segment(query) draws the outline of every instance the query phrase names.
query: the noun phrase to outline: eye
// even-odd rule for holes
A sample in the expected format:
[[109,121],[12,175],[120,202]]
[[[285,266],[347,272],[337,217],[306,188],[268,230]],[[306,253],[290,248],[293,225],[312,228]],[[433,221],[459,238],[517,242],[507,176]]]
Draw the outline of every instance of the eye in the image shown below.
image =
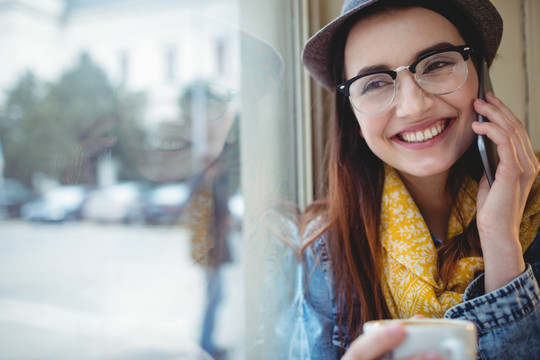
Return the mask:
[[376,81],[372,81],[366,84],[363,90],[363,93],[365,93],[378,90],[386,86],[393,84],[394,83],[390,83],[387,81],[378,80]]
[[446,69],[452,68],[455,66],[455,62],[447,61],[436,61],[438,62],[433,62],[428,64],[422,69],[422,73],[427,73],[434,72]]
[[458,53],[450,52],[435,55],[427,58],[422,61],[419,65],[419,69],[421,74],[426,74],[435,73],[443,71],[452,70],[460,60]]
[[392,88],[394,84],[393,79],[389,75],[385,74],[376,74],[363,77],[354,82],[351,88],[352,93],[360,96],[365,95],[376,93],[384,90],[388,88]]

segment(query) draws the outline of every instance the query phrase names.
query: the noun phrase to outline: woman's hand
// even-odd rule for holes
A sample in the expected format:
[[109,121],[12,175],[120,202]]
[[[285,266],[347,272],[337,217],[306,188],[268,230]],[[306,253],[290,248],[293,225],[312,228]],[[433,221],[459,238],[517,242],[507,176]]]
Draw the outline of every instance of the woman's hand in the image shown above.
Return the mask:
[[[393,324],[382,327],[380,331],[362,335],[354,341],[352,343],[348,350],[342,358],[342,360],[373,360],[381,358],[400,344],[406,338],[406,332],[404,327],[399,324]],[[405,358],[404,360],[442,360],[443,357],[433,352],[428,352]]]
[[490,292],[506,284],[524,271],[525,267],[521,246],[519,242],[519,232],[521,220],[530,190],[540,167],[523,124],[514,115],[511,110],[490,92],[486,94],[487,102],[477,99],[474,104],[475,111],[488,118],[491,122],[473,122],[472,127],[477,134],[486,135],[497,147],[499,162],[495,176],[495,180],[490,189],[485,175],[481,180],[477,197],[477,223],[485,264],[485,291]]

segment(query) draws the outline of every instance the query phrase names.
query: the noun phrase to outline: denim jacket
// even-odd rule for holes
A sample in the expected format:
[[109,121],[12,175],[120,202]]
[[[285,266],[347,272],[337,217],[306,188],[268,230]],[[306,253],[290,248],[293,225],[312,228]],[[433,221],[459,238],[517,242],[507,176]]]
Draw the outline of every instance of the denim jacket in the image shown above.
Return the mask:
[[[506,285],[490,293],[484,293],[483,274],[478,276],[467,288],[464,295],[464,302],[449,309],[444,318],[469,320],[476,323],[478,331],[478,359],[529,359],[540,360],[540,292],[538,281],[540,274],[540,231],[536,237],[524,255],[527,266],[525,272]],[[297,281],[297,294],[294,305],[295,309],[290,311],[290,315],[294,315],[295,319],[291,319],[288,337],[290,339],[287,358],[292,359],[327,360],[340,358],[351,342],[349,338],[344,338],[344,349],[341,348],[338,326],[336,322],[337,308],[337,295],[334,291],[330,262],[326,246],[326,237],[323,233],[304,253],[302,261],[298,266]]]

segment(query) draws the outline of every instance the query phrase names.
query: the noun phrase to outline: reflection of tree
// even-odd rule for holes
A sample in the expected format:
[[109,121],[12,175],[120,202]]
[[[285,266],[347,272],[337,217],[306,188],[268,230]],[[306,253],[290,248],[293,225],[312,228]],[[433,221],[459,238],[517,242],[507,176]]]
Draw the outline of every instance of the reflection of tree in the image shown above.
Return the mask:
[[[97,160],[104,150],[115,145],[116,141],[115,133],[123,118],[135,118],[133,106],[124,106],[125,102],[120,102],[114,89],[110,84],[103,70],[93,63],[88,55],[83,54],[74,68],[65,72],[56,83],[46,85],[42,83],[31,73],[24,74],[7,94],[4,111],[0,116],[0,135],[3,141],[6,164],[5,176],[20,179],[29,185],[33,173],[40,172],[54,179],[67,183],[95,183],[96,166]],[[133,126],[135,121],[127,121]]]
[[[28,139],[36,138],[31,134],[39,131],[31,126],[36,123],[36,127],[43,127],[38,118],[38,108],[41,100],[39,96],[39,90],[42,86],[36,78],[30,73],[25,73],[19,80],[13,89],[7,93],[6,101],[0,119],[0,135],[2,139],[5,162],[5,176],[10,177],[17,178],[29,183],[32,169],[38,168],[43,161],[42,157],[45,152],[34,150],[37,146],[36,142]],[[36,153],[32,158],[25,156],[30,152]]]
[[118,109],[118,117],[122,119],[118,124],[116,131],[118,143],[113,150],[113,156],[120,161],[119,178],[126,180],[140,180],[145,177],[141,175],[139,167],[135,164],[134,159],[137,155],[136,150],[139,150],[145,141],[145,132],[140,126],[140,116],[147,102],[145,94],[140,93],[136,94],[132,93],[125,93],[118,96],[119,100]]

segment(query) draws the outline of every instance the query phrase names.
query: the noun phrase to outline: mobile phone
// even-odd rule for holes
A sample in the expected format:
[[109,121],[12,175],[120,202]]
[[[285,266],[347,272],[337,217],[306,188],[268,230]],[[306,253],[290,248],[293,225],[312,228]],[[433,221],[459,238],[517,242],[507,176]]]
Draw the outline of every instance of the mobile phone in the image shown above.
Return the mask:
[[[478,135],[477,142],[484,169],[489,185],[491,186],[495,178],[496,168],[499,160],[498,158],[496,146],[486,135]],[[485,93],[489,91],[493,92],[492,84],[489,75],[488,67],[485,59],[478,71],[479,83],[478,98],[485,100]],[[478,122],[490,121],[487,118],[477,113]]]

